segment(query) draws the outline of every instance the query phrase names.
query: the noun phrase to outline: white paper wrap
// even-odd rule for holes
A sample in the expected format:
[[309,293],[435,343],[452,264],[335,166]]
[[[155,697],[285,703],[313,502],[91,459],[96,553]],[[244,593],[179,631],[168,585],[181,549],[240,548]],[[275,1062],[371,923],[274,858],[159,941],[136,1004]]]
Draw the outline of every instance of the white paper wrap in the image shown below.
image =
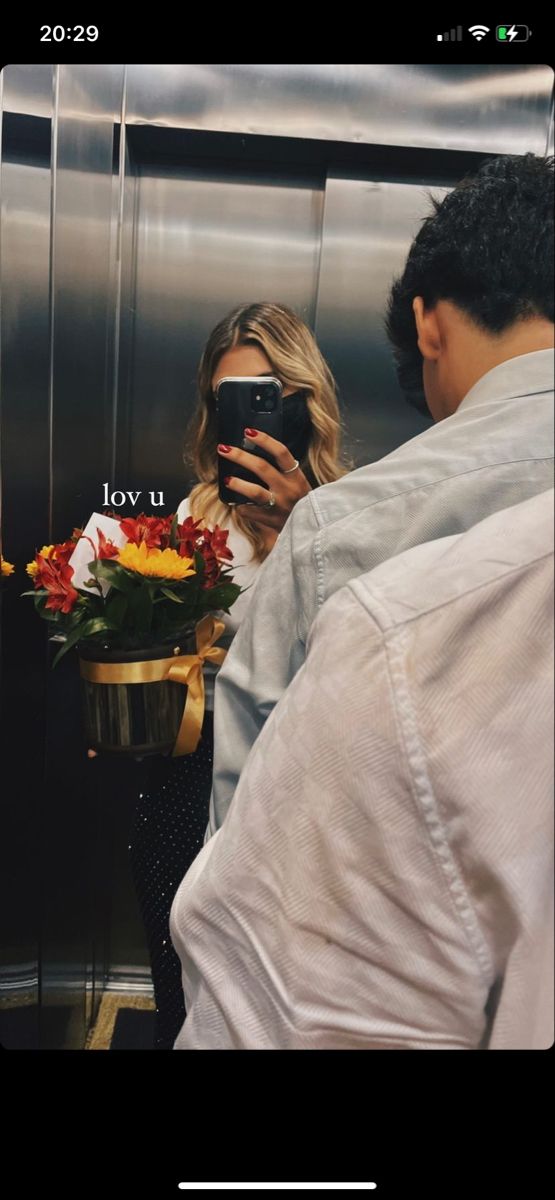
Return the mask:
[[[90,543],[83,535],[68,561],[74,572],[72,583],[75,588],[80,588],[93,592],[97,592],[96,588],[85,587],[85,581],[92,577],[88,565],[94,560],[94,554]],[[100,513],[93,513],[90,518],[83,532],[94,544],[96,550],[98,553],[98,528],[102,531],[106,537],[110,539],[119,547],[123,547],[128,540],[125,534],[120,530],[119,521]],[[103,595],[106,595],[109,589],[109,584],[100,580]]]

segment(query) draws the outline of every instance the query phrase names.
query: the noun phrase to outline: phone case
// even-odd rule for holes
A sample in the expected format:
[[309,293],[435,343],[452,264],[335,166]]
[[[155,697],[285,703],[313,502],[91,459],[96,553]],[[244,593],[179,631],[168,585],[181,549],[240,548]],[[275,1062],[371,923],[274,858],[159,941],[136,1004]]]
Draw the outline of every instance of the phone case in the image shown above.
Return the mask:
[[[249,427],[258,429],[281,441],[283,440],[282,393],[281,383],[273,376],[260,377],[228,377],[220,381],[216,389],[217,433],[219,443],[244,449],[275,464],[275,459],[246,437],[244,430]],[[249,502],[247,497],[227,488],[224,481],[227,476],[231,475],[265,487],[263,480],[247,469],[220,457],[218,467],[219,496],[224,503],[232,505]],[[265,396],[272,395],[276,402],[276,408],[268,413],[254,407],[257,386],[265,389],[257,395]]]

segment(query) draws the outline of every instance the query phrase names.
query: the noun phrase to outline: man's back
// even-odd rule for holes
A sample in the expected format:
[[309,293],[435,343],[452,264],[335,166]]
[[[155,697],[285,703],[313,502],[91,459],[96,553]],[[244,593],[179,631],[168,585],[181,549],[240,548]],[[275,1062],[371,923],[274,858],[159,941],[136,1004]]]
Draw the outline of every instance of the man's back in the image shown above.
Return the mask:
[[467,395],[455,413],[383,459],[313,493],[296,507],[259,577],[247,615],[221,671],[216,688],[214,785],[211,807],[211,831],[222,824],[246,758],[267,717],[304,660],[307,634],[320,606],[343,584],[404,550],[431,539],[459,533],[494,512],[540,493],[553,485],[553,350],[543,350],[508,360],[483,376]]
[[280,702],[254,747],[225,825],[203,850],[178,892],[172,913],[172,935],[183,960],[188,1017],[176,1048],[544,1049],[553,1038],[553,490],[492,516],[465,533],[418,546],[352,582],[328,602],[312,628],[306,663]]

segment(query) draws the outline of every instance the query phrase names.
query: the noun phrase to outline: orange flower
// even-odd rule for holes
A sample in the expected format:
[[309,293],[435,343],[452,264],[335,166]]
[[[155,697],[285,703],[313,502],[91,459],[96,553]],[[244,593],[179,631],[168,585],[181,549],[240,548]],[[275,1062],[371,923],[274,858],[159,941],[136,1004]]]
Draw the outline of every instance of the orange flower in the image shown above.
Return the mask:
[[56,544],[53,549],[52,559],[65,563],[69,560],[76,546],[75,540],[69,539],[62,543]]
[[42,561],[50,559],[53,555],[56,547],[53,545],[44,545],[41,550],[37,554],[34,560],[26,565],[26,572],[35,582],[35,586],[40,586],[36,581],[37,574],[40,568]]
[[15,569],[14,565],[5,560],[3,556],[0,554],[1,574],[3,576],[8,576],[13,573]]

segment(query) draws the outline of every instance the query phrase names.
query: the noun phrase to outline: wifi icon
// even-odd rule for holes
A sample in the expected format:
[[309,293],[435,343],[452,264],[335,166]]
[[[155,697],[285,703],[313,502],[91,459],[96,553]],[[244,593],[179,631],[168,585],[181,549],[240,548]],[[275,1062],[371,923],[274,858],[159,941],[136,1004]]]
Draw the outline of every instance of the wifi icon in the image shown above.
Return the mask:
[[467,30],[473,35],[476,40],[480,41],[484,38],[486,34],[490,32],[489,28],[481,25],[474,25]]

